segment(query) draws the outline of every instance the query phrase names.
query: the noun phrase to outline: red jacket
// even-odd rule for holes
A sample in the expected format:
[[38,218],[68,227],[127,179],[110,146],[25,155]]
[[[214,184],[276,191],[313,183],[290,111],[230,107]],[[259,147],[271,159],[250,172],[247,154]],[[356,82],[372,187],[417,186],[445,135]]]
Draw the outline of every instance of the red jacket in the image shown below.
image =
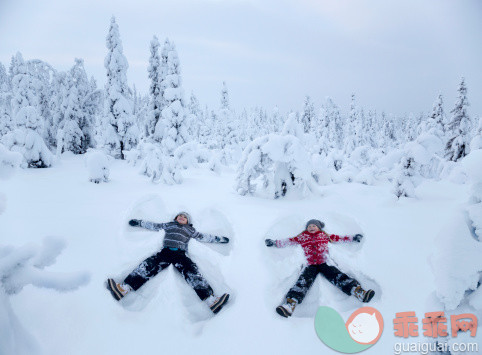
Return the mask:
[[318,265],[326,262],[326,258],[328,254],[328,242],[343,242],[352,241],[352,236],[346,236],[342,237],[332,234],[330,235],[323,231],[319,231],[314,233],[309,233],[307,230],[294,237],[282,240],[276,240],[276,247],[282,248],[291,245],[301,245],[307,259],[309,265]]

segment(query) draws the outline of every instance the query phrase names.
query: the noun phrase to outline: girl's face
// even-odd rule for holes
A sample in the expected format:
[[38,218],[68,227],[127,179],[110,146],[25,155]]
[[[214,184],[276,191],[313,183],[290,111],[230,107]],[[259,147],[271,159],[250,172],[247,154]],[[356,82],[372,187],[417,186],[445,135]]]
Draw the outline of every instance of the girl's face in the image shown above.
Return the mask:
[[314,224],[309,224],[307,228],[307,231],[310,233],[314,233],[320,231],[320,229]]
[[186,216],[182,214],[181,214],[176,217],[176,221],[181,224],[187,224],[188,222],[188,220]]

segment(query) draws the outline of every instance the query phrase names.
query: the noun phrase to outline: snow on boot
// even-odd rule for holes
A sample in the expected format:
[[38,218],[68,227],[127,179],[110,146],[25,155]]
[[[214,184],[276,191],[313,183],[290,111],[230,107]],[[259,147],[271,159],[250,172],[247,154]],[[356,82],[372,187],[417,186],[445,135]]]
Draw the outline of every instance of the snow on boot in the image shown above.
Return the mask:
[[206,302],[209,306],[211,310],[214,314],[218,313],[227,302],[229,298],[229,294],[226,293],[221,296],[217,297],[213,295],[209,296],[206,300]]
[[365,303],[368,303],[374,297],[375,293],[375,291],[371,290],[366,291],[359,285],[352,290],[352,295],[353,295],[359,300]]
[[120,301],[125,295],[131,291],[131,287],[128,285],[123,283],[121,284],[117,283],[114,279],[108,279],[107,282],[107,288],[111,293],[114,298],[118,301]]
[[280,315],[287,318],[291,316],[297,304],[297,301],[293,299],[289,298],[287,298],[286,303],[281,305],[276,308],[276,312]]

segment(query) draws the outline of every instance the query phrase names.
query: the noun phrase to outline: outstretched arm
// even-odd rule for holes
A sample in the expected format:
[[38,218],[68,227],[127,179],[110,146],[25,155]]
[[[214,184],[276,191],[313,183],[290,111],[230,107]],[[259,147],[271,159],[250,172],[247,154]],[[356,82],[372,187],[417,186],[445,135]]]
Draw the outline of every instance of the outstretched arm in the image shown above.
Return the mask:
[[341,236],[333,234],[332,234],[330,235],[329,236],[330,242],[352,242],[350,241],[356,242],[360,242],[363,237],[361,234],[357,234],[353,236]]
[[265,239],[265,242],[266,246],[271,247],[283,248],[287,246],[296,245],[298,244],[295,239],[297,237],[292,237],[294,238],[283,239],[281,240]]
[[129,225],[143,228],[156,231],[164,229],[166,225],[166,223],[158,223],[147,221],[133,219],[129,221]]
[[202,233],[195,231],[191,238],[193,238],[201,242],[212,243],[229,243],[229,238],[222,236],[217,236],[210,234],[206,233]]

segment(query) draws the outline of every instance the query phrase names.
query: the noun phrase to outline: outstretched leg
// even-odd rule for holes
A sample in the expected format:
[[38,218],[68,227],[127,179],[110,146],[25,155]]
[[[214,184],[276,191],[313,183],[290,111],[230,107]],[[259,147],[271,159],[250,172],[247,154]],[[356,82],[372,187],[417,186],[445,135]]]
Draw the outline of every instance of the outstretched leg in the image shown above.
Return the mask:
[[200,299],[204,301],[210,296],[213,295],[213,290],[207,281],[200,272],[196,264],[186,255],[184,251],[177,251],[173,263],[174,267],[180,272],[186,281],[194,290]]
[[320,264],[320,271],[325,278],[331,283],[338,288],[343,292],[348,295],[352,295],[353,288],[359,285],[359,282],[342,272],[334,266],[330,266],[326,264]]
[[286,298],[292,299],[297,301],[297,303],[301,303],[305,297],[308,291],[313,284],[319,271],[316,265],[309,265],[304,268],[295,285],[290,289],[286,295]]
[[166,247],[161,250],[161,251],[145,260],[125,278],[124,283],[130,286],[132,289],[137,290],[147,282],[151,278],[158,274],[161,271],[169,266],[171,262],[169,252]]

